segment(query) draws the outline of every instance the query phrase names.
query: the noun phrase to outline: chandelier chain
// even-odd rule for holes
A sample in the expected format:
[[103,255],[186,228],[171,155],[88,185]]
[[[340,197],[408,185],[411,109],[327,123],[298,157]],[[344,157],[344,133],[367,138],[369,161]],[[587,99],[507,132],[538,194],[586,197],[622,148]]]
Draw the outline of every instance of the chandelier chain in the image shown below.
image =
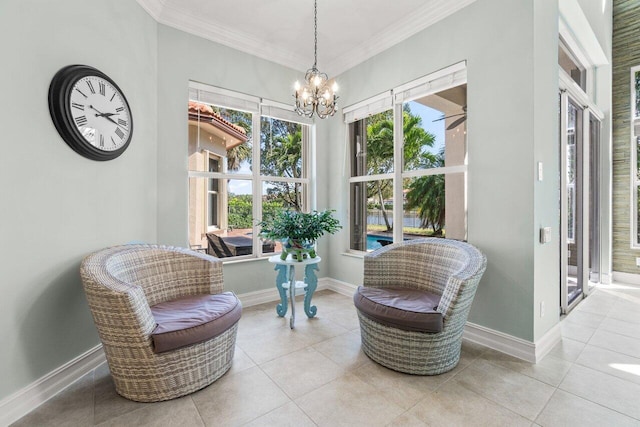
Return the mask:
[[294,111],[300,115],[311,118],[315,114],[322,119],[333,115],[336,111],[338,95],[336,95],[337,85],[334,80],[329,80],[327,74],[320,72],[317,68],[318,26],[317,21],[317,0],[314,0],[314,62],[312,68],[306,71],[304,86],[297,82],[295,84],[295,104]]
[[314,0],[314,65],[313,69],[317,69],[317,39],[318,41],[317,34],[317,0]]

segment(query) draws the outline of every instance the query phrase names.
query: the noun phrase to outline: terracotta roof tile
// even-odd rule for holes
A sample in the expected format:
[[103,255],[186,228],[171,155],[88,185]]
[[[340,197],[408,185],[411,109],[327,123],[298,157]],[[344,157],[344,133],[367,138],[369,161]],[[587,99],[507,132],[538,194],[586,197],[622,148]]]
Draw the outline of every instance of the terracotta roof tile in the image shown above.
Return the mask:
[[189,101],[189,114],[198,115],[202,118],[209,119],[227,126],[240,133],[246,137],[246,130],[242,127],[236,124],[232,123],[225,119],[219,114],[215,112],[211,106],[205,104],[192,101]]

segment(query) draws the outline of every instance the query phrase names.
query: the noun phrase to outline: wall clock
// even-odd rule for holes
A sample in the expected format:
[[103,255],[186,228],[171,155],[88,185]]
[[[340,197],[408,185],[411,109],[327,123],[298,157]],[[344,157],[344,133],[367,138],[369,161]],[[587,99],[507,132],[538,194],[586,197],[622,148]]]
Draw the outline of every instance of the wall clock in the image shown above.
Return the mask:
[[92,160],[104,161],[114,159],[122,154],[130,144],[133,131],[133,121],[130,108],[123,93],[113,80],[95,68],[84,65],[70,65],[59,70],[51,81],[48,98],[50,114],[57,130],[66,143],[78,153]]

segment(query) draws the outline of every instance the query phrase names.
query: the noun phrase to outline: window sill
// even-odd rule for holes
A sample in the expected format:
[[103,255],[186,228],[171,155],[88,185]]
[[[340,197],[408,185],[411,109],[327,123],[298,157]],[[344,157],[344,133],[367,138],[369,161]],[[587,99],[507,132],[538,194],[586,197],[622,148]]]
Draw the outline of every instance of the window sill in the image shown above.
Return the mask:
[[220,259],[223,263],[223,265],[244,264],[243,263],[262,261],[268,260],[269,257],[273,255],[273,254],[269,255],[264,255],[260,257],[253,257],[237,259],[233,259],[217,258]]
[[364,259],[365,252],[343,252],[341,255],[354,258],[363,259]]

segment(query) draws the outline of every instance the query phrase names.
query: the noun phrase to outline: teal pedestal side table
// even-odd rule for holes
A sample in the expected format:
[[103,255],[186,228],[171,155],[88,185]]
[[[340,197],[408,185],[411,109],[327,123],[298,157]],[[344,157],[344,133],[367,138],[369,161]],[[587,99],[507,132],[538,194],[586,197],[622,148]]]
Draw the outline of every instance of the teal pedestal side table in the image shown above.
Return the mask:
[[[295,295],[296,289],[304,289],[306,293],[304,300],[304,310],[307,317],[311,318],[315,316],[317,312],[317,307],[311,305],[311,300],[317,287],[317,279],[316,272],[321,259],[319,256],[312,258],[307,258],[300,262],[289,257],[285,260],[281,260],[279,255],[275,255],[268,258],[269,262],[275,264],[275,271],[277,272],[276,285],[282,302],[276,306],[276,311],[279,317],[284,317],[288,311],[287,290],[289,290],[289,297],[291,306],[290,327],[293,330],[295,322]],[[296,267],[304,268],[304,281],[296,281],[295,271]]]

